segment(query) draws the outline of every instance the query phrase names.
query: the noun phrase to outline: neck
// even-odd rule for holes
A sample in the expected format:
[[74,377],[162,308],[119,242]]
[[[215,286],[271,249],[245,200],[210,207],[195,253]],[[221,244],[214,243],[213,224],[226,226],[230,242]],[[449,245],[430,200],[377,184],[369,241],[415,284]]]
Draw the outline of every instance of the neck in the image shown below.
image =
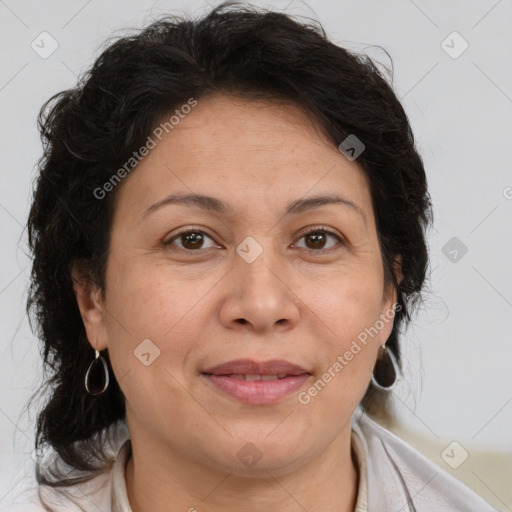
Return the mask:
[[128,498],[133,512],[151,511],[156,512],[184,511],[193,512],[228,512],[242,510],[246,512],[273,511],[289,511],[320,510],[327,512],[350,512],[354,510],[357,498],[358,472],[356,460],[352,453],[350,439],[350,425],[318,457],[299,467],[279,473],[275,471],[262,470],[249,476],[227,471],[221,471],[201,463],[194,462],[157,443],[152,446],[141,439],[132,437],[132,454],[126,466],[125,475]]

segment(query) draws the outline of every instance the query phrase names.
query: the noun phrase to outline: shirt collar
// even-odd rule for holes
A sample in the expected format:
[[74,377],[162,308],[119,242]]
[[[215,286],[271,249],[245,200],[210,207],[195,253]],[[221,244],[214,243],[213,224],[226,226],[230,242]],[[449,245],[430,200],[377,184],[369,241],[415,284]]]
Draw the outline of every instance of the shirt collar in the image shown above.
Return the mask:
[[113,467],[112,488],[112,510],[118,512],[132,512],[128,499],[125,478],[125,471],[126,465],[132,453],[131,440],[127,439],[122,445],[119,451]]
[[359,479],[356,504],[354,512],[368,512],[368,488],[367,465],[367,456],[363,442],[357,433],[352,429],[351,436],[351,445],[356,457],[358,467]]

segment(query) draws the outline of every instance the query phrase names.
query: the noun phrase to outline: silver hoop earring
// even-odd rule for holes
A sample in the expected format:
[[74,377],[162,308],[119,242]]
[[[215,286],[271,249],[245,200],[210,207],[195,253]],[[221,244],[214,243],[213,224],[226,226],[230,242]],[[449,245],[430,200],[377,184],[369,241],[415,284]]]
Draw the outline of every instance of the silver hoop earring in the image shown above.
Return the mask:
[[95,357],[89,366],[85,375],[84,384],[86,391],[93,396],[101,395],[107,388],[109,384],[109,374],[107,364],[104,358],[100,354],[99,350],[95,350]]
[[395,366],[395,360],[385,344],[380,346],[379,355],[376,362],[372,376],[372,382],[378,387],[382,389],[388,389],[392,387],[396,380],[397,376]]

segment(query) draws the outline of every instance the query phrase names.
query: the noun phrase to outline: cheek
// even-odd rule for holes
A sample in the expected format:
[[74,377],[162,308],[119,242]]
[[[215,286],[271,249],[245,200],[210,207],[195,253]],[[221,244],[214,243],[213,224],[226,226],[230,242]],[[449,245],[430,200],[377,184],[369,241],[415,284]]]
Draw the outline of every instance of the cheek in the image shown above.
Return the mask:
[[184,319],[193,314],[209,291],[213,288],[218,277],[203,272],[201,276],[193,275],[188,270],[183,272],[178,268],[171,269],[168,265],[153,262],[147,263],[145,258],[129,258],[124,265],[119,265],[112,273],[111,279],[114,284],[111,289],[111,306],[117,313],[134,336],[144,338],[153,336],[160,339],[167,333],[171,333],[176,330]]
[[319,279],[310,279],[301,290],[301,296],[305,298],[305,303],[316,315],[325,330],[329,333],[328,340],[333,347],[341,348],[378,320],[382,305],[383,290],[382,275],[377,266],[364,269],[345,266],[336,272],[331,273],[328,277],[324,276]]
[[362,283],[352,283],[345,281],[342,286],[325,289],[322,297],[309,304],[314,317],[320,319],[317,324],[324,334],[316,337],[318,359],[322,362],[317,369],[316,379],[298,398],[299,403],[307,407],[312,417],[317,417],[330,424],[339,424],[345,422],[361,400],[370,381],[381,336],[368,334],[379,319],[381,300],[381,295],[375,291],[380,287],[366,286]]
[[205,314],[201,300],[213,286],[205,281],[186,282],[163,275],[164,269],[158,266],[138,267],[134,265],[119,269],[119,275],[113,276],[118,285],[112,291],[108,305],[111,310],[108,323],[109,351],[114,372],[126,400],[127,407],[137,414],[142,422],[151,424],[156,411],[165,415],[165,411],[171,411],[178,416],[186,414],[191,401],[185,390],[183,371],[190,356],[201,339],[201,319]]
[[306,304],[312,313],[311,318],[316,324],[317,332],[316,341],[320,360],[319,377],[321,382],[311,391],[311,400],[316,402],[319,407],[323,404],[336,403],[351,404],[355,407],[360,400],[370,380],[378,347],[381,342],[382,334],[372,329],[378,321],[381,312],[383,288],[382,276],[376,265],[365,270],[344,267],[343,272],[339,272],[334,278],[317,282],[313,288],[307,287],[302,290],[303,296],[308,297]]
[[160,378],[160,387],[165,379],[169,379],[166,369],[172,373],[181,372],[196,344],[201,340],[202,323],[208,316],[204,310],[207,295],[215,283],[211,276],[205,279],[186,279],[165,275],[165,266],[153,265],[144,267],[133,264],[119,265],[111,272],[111,290],[107,304],[107,333],[112,365],[117,376],[130,375],[130,382],[124,385],[132,387],[132,383],[137,382],[140,388],[134,391],[139,394],[148,386],[152,385]]

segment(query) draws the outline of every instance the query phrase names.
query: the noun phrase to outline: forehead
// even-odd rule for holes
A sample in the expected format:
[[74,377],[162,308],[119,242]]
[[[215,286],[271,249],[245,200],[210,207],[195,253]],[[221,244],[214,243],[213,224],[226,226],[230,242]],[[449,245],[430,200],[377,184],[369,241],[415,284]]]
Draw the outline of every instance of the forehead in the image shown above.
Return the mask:
[[[348,160],[339,150],[334,142],[328,139],[313,118],[289,101],[250,100],[226,95],[212,95],[199,99],[196,106],[158,140],[155,146],[140,163],[119,192],[133,206],[139,203],[139,209],[143,209],[173,192],[215,195],[227,202],[241,205],[289,203],[301,197],[335,192],[346,197],[367,211],[371,203],[366,175],[357,162]],[[159,122],[164,123],[170,116],[164,117]]]
[[240,97],[217,94],[212,94],[198,100],[197,106],[174,127],[172,133],[176,145],[183,141],[194,145],[195,150],[207,153],[211,150],[224,148],[235,155],[237,151],[251,151],[267,154],[276,148],[285,146],[290,156],[306,152],[301,151],[302,145],[306,143],[308,152],[312,152],[311,157],[318,152],[324,152],[329,149],[339,156],[333,143],[322,134],[320,126],[313,116],[306,113],[297,105],[287,99],[245,99]]

